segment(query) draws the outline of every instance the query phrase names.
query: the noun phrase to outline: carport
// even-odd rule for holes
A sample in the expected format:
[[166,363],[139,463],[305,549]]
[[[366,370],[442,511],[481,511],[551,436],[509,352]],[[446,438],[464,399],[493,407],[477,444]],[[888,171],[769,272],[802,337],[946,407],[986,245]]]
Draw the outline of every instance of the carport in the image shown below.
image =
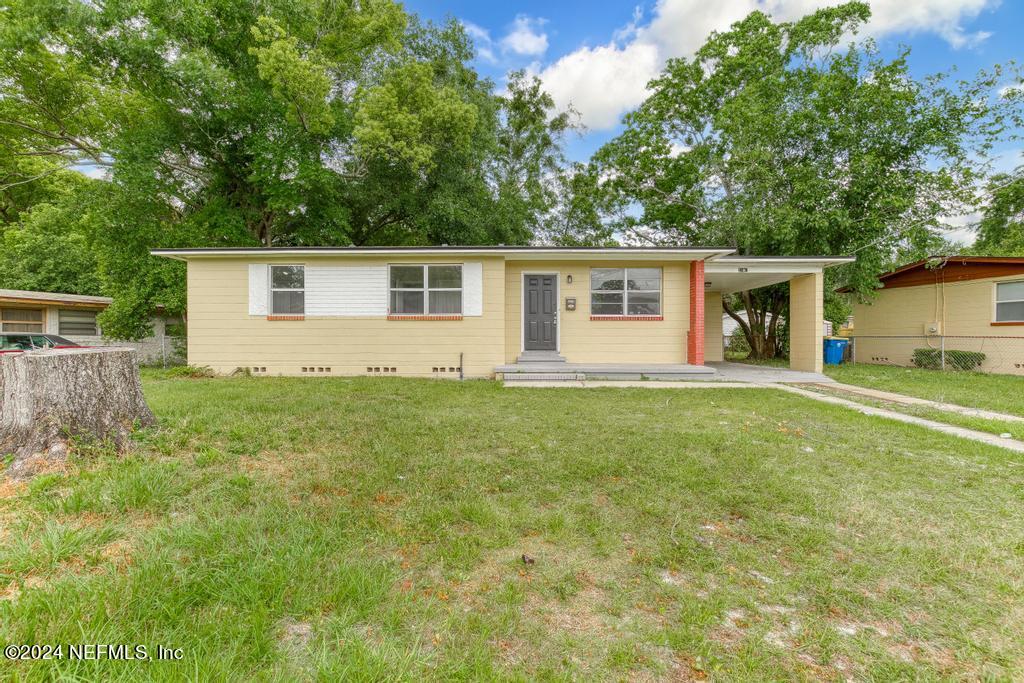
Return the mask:
[[828,267],[853,261],[853,257],[771,257],[723,256],[703,262],[704,298],[704,360],[711,362],[723,362],[722,299],[725,295],[786,282],[790,283],[789,327],[790,331],[790,369],[819,374],[822,370],[823,307],[823,270]]

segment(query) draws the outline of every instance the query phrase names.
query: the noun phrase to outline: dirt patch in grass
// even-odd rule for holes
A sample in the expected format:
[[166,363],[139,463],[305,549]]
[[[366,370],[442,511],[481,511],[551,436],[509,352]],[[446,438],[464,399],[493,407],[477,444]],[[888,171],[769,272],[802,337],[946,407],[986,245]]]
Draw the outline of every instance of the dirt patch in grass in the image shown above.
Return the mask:
[[[584,674],[615,646],[633,641],[664,626],[664,616],[639,604],[623,605],[615,600],[616,589],[640,576],[640,568],[632,565],[628,547],[623,547],[611,557],[598,556],[583,548],[572,548],[528,536],[511,545],[487,551],[466,578],[448,583],[452,609],[495,610],[499,591],[510,588],[520,593],[521,601],[516,607],[516,627],[491,641],[498,659],[509,668],[525,667],[532,671],[537,662],[556,655],[575,662]],[[647,671],[642,667],[660,664],[660,676],[673,667],[674,652],[670,658],[641,657],[636,671],[630,671],[630,679],[640,680]]]
[[11,581],[2,592],[0,590],[0,600],[7,600],[12,601],[17,600],[24,590],[28,590],[42,588],[48,585],[48,580],[44,577],[33,575],[24,577],[21,581]]
[[19,497],[28,485],[23,482],[15,482],[8,479],[4,476],[0,475],[0,499],[7,499]]
[[135,547],[133,543],[127,539],[120,539],[107,544],[100,552],[101,557],[112,563],[121,570],[128,567],[132,564]]
[[278,642],[283,649],[293,652],[307,648],[314,636],[314,630],[312,625],[308,622],[288,618],[281,621],[278,628],[279,631]]
[[247,474],[256,473],[266,475],[277,481],[284,482],[289,482],[294,478],[297,461],[282,454],[278,455],[242,456],[238,459],[238,468]]

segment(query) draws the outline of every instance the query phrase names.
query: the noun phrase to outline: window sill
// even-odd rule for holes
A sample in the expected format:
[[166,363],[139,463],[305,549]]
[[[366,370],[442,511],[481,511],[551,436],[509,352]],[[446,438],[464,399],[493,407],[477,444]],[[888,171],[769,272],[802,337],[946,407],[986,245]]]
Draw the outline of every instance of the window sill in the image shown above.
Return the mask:
[[663,321],[664,317],[661,315],[591,315],[589,320],[596,321]]
[[267,315],[266,318],[267,320],[276,321],[301,321],[305,319],[305,315]]
[[1024,326],[1024,321],[1003,321],[995,322],[995,321],[990,323],[991,326]]
[[387,317],[388,320],[411,320],[444,321],[457,321],[463,319],[463,315],[459,314],[445,315],[416,315],[394,314],[389,314]]

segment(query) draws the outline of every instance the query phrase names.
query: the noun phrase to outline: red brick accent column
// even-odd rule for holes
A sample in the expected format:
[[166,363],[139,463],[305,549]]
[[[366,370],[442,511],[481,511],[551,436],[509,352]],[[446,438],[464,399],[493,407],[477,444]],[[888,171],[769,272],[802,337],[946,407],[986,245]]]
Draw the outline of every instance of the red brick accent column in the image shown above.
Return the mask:
[[690,327],[687,339],[687,363],[694,365],[704,365],[705,317],[704,305],[705,301],[704,274],[704,262],[699,260],[690,262],[690,289],[689,294],[690,304],[689,311]]

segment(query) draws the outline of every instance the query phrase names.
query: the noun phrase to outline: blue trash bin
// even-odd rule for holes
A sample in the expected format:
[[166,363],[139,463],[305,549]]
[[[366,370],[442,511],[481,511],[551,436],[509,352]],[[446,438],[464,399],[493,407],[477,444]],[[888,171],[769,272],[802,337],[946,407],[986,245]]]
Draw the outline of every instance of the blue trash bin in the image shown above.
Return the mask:
[[830,365],[838,365],[842,363],[844,356],[846,347],[850,340],[838,338],[827,338],[823,340],[824,350],[824,363]]

